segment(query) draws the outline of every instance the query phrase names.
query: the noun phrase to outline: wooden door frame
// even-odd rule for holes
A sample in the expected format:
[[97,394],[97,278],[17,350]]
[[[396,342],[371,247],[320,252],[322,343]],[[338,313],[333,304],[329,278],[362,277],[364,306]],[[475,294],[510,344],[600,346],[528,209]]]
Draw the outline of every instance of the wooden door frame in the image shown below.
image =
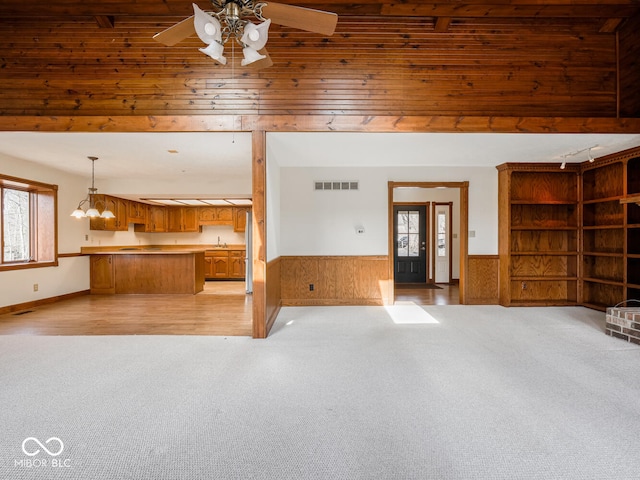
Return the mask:
[[[395,219],[393,213],[394,206],[404,205],[409,206],[425,206],[425,225],[426,231],[425,235],[427,243],[430,241],[429,237],[430,229],[431,201],[426,202],[392,202],[391,210],[392,214],[391,237],[392,244],[390,262],[393,264],[391,268],[395,274],[395,255],[396,253],[394,245],[394,227]],[[426,275],[425,284],[429,283],[429,256],[427,252],[425,259],[425,273]]]
[[468,197],[469,191],[469,181],[455,182],[404,182],[388,181],[388,256],[389,260],[388,289],[388,296],[387,300],[389,305],[393,305],[395,299],[394,276],[393,253],[393,192],[395,188],[402,187],[427,188],[458,188],[460,196],[460,266],[460,271],[459,298],[460,304],[464,304],[467,297],[467,289],[466,274],[468,270],[468,231],[469,215],[468,211],[469,203]]
[[437,227],[436,222],[436,210],[437,206],[449,206],[449,220],[448,233],[449,257],[448,261],[449,265],[449,283],[451,283],[453,278],[452,273],[452,232],[453,202],[431,202],[432,206],[431,219],[432,217],[431,234],[431,249],[433,282],[435,285],[436,271],[436,240],[436,231]]

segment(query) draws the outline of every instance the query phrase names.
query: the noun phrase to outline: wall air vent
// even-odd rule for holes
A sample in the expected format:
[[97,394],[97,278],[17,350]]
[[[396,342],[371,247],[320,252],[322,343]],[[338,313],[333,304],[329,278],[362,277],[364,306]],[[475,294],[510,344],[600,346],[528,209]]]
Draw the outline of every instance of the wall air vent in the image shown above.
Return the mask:
[[359,181],[314,181],[314,190],[332,190],[334,191],[339,190],[359,190]]

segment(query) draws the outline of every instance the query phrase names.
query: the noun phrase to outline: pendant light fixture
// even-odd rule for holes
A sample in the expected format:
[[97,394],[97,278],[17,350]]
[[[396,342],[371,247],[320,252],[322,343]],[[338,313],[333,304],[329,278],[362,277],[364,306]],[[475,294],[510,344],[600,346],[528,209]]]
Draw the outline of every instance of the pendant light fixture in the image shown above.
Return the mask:
[[[71,214],[72,217],[79,218],[83,218],[87,217],[92,218],[115,218],[115,214],[107,208],[103,201],[95,199],[95,195],[97,194],[97,188],[95,188],[95,161],[99,158],[94,156],[87,157],[92,161],[92,182],[87,195],[84,199],[79,202],[78,206]],[[97,207],[100,203],[104,208],[101,214]],[[82,207],[86,204],[90,207],[85,211]]]

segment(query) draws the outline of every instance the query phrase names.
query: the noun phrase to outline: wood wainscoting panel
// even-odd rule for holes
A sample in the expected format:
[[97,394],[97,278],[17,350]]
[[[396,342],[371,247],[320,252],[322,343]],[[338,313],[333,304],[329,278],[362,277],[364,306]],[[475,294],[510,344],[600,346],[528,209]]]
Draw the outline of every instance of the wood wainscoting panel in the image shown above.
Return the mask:
[[281,283],[282,305],[292,306],[313,305],[381,305],[385,303],[388,293],[388,256],[286,256],[281,258]]
[[466,304],[486,304],[497,305],[499,302],[499,255],[469,255],[468,259],[467,286],[467,293]]

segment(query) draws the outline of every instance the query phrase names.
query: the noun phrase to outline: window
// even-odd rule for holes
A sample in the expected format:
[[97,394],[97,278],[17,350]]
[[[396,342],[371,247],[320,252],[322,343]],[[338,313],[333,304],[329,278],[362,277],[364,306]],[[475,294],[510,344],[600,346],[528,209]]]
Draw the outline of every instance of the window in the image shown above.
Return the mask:
[[399,210],[397,213],[397,246],[398,250],[397,255],[401,257],[418,257],[420,254],[419,248],[420,232],[420,215],[418,211]]
[[438,212],[437,217],[437,253],[438,257],[444,257],[447,255],[446,250],[446,238],[447,228],[446,221],[447,217],[445,212]]
[[31,225],[30,202],[31,193],[25,191],[8,188],[3,188],[2,193],[3,217],[3,252],[2,263],[21,262],[30,261],[31,244],[30,237]]
[[11,177],[0,175],[0,206],[1,226],[0,235],[2,246],[2,252],[0,260],[0,270],[6,270],[57,265],[56,224],[57,186]]

